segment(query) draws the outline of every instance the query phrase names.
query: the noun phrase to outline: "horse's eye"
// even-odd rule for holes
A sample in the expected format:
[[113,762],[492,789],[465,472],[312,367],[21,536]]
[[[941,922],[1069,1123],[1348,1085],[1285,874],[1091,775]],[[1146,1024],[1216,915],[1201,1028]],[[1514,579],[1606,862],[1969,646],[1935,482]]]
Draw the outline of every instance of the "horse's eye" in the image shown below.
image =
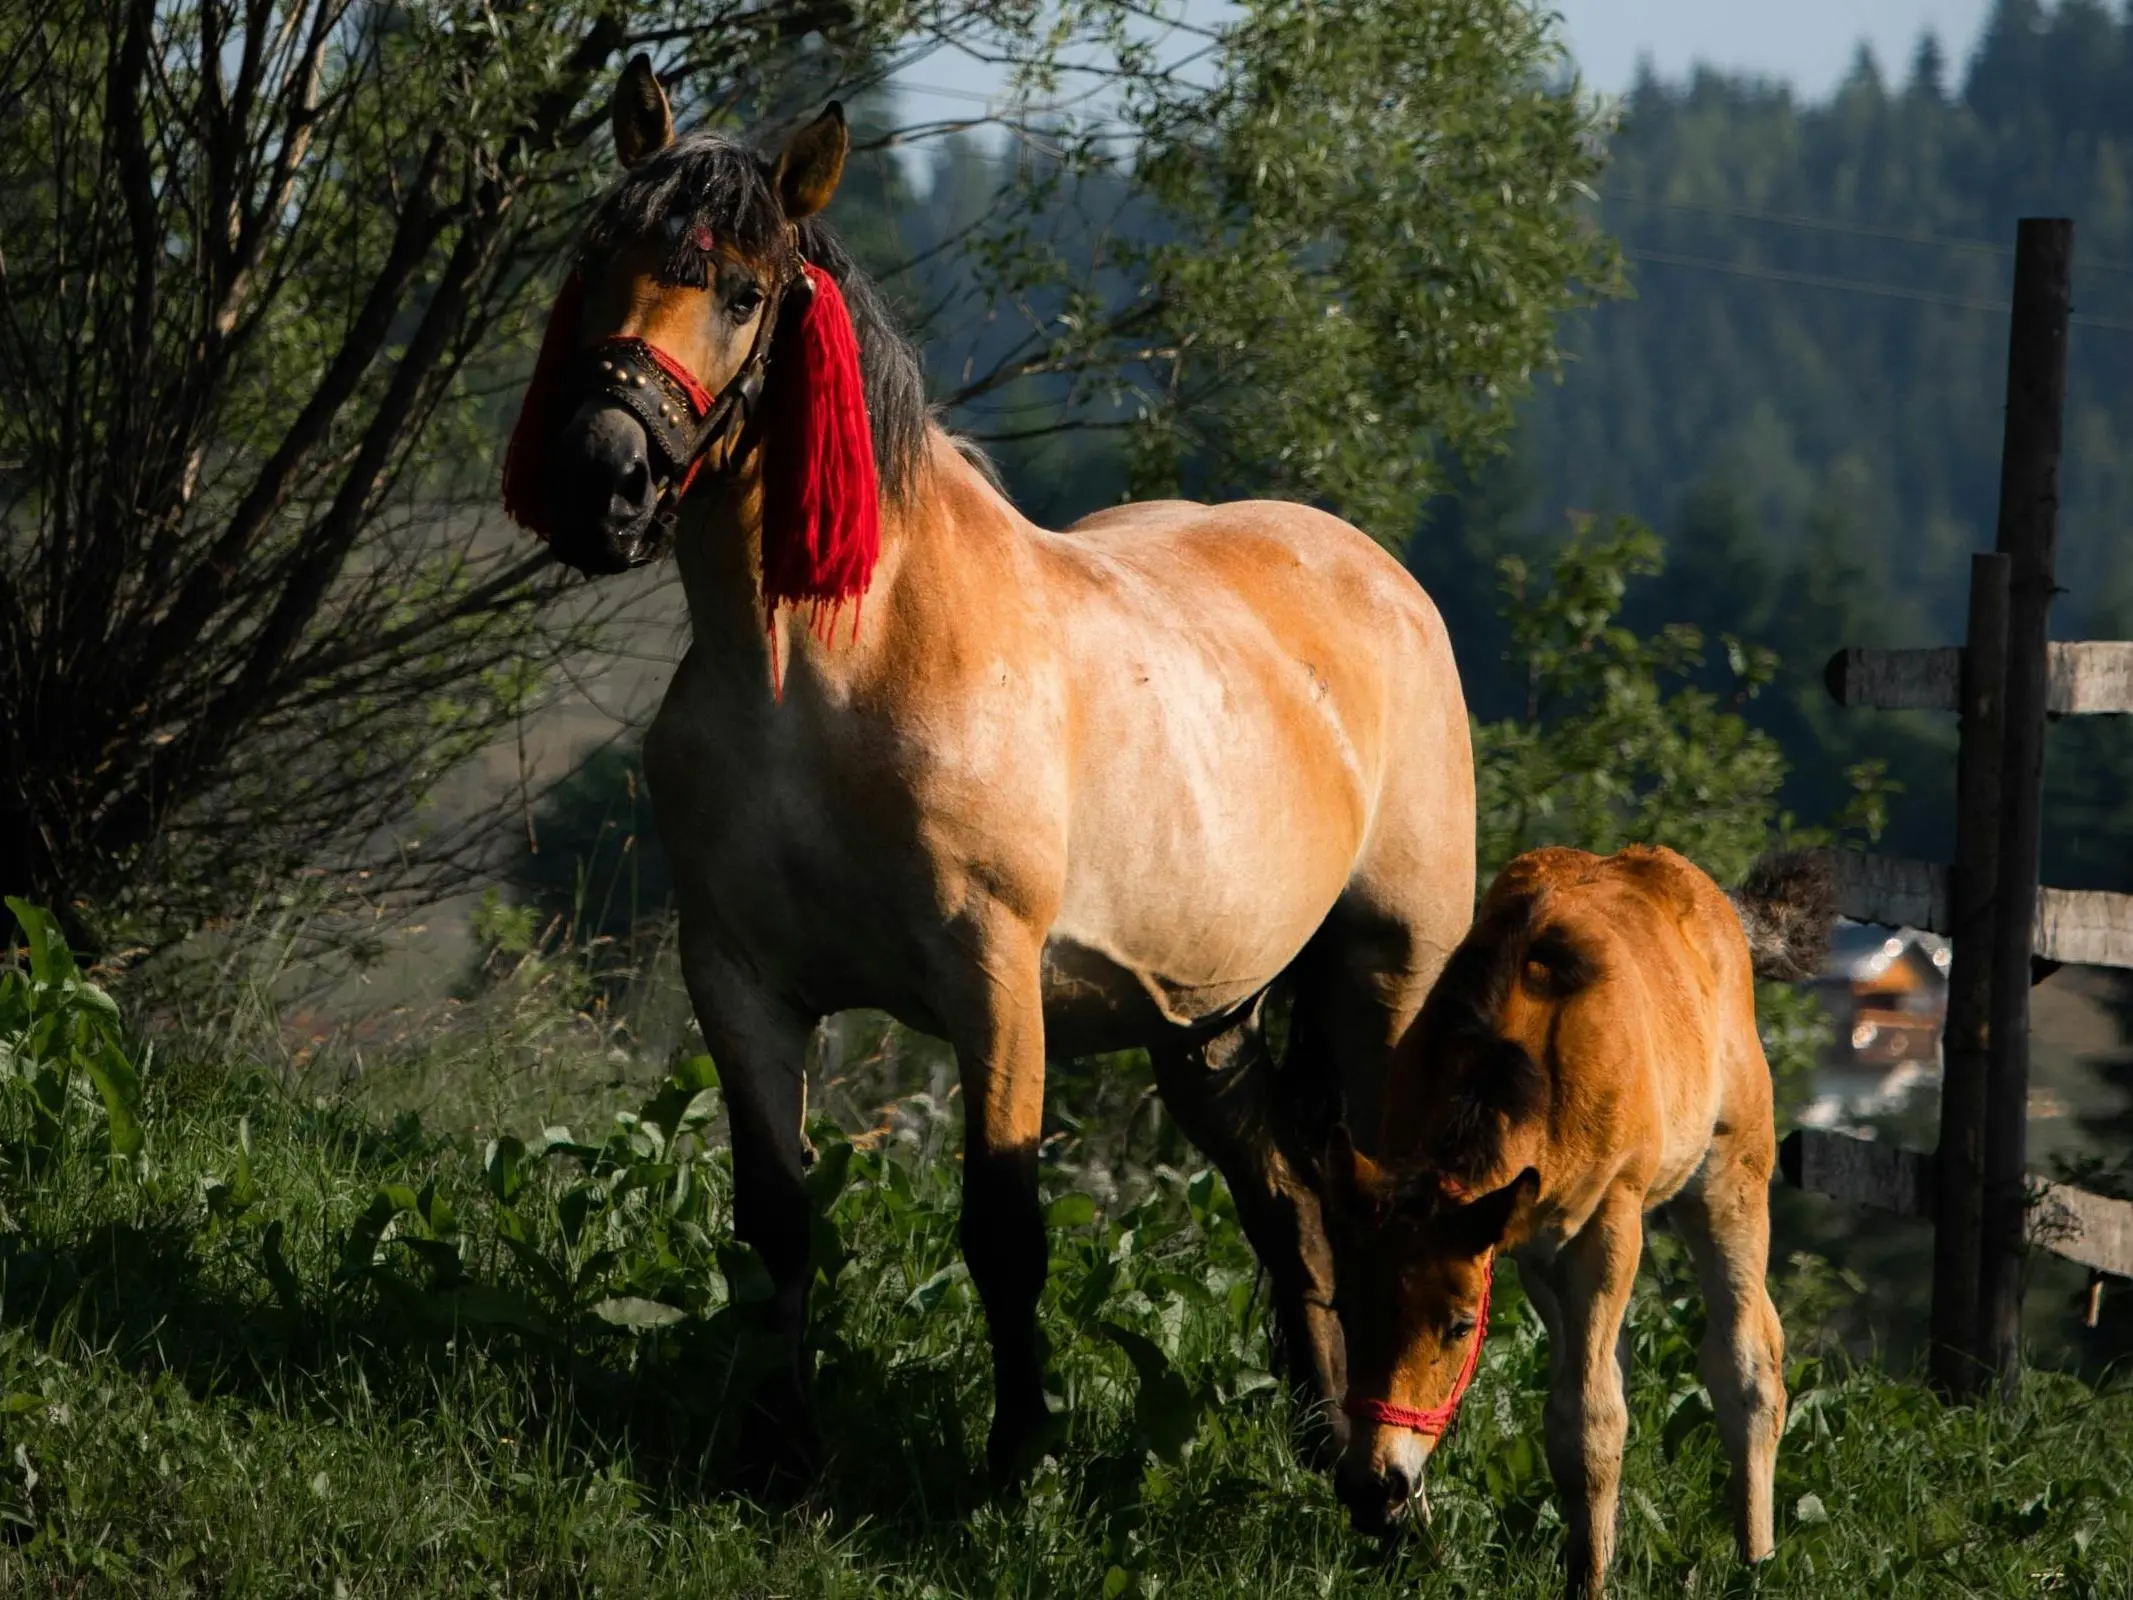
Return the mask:
[[728,312],[736,321],[743,322],[752,317],[764,300],[761,292],[753,288],[744,288],[736,293],[728,302]]
[[1447,1328],[1447,1335],[1454,1340],[1461,1340],[1470,1336],[1474,1331],[1477,1324],[1476,1318],[1471,1315],[1462,1314],[1454,1317]]

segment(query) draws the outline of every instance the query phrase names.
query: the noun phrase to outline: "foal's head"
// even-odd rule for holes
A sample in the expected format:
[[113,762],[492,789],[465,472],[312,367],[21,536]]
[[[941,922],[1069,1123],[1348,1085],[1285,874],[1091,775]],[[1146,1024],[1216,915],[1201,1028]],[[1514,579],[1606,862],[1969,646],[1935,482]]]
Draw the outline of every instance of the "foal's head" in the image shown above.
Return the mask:
[[1324,1211],[1334,1256],[1338,1314],[1346,1346],[1350,1442],[1336,1473],[1336,1487],[1359,1531],[1383,1534],[1415,1499],[1427,1513],[1423,1471],[1479,1362],[1495,1251],[1519,1245],[1527,1234],[1540,1184],[1537,1172],[1529,1166],[1508,1184],[1477,1195],[1437,1171],[1393,1173],[1356,1151],[1344,1128],[1337,1129],[1324,1166]]
[[781,311],[805,300],[801,225],[827,205],[839,182],[850,144],[846,124],[836,104],[795,136],[775,161],[707,132],[676,139],[669,103],[646,58],[638,56],[618,82],[611,109],[616,150],[629,175],[602,201],[587,230],[577,268],[554,317],[507,468],[506,497],[516,515],[548,537],[560,559],[589,572],[612,572],[650,560],[659,552],[661,519],[698,471],[720,471],[738,456],[764,380]]

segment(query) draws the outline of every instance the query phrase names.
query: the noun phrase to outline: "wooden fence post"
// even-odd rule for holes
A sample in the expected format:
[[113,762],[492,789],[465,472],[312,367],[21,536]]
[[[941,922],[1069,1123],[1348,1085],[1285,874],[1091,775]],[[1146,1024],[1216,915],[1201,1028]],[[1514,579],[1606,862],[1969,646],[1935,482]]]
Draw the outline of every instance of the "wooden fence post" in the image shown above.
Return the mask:
[[2043,756],[2048,692],[2047,629],[2053,588],[2070,294],[2071,220],[2024,218],[2018,228],[1997,546],[2010,560],[2000,833],[1987,1072],[1978,1350],[2006,1394],[2019,1382],[2021,1307],[2027,1243],[2026,1178],[2030,971],[2039,883]]
[[1972,556],[1968,624],[1960,674],[1956,833],[1950,930],[1953,948],[1943,1046],[1943,1079],[1939,1143],[1936,1155],[1931,1370],[1935,1384],[1953,1395],[1975,1394],[1988,1375],[1978,1345],[1983,1157],[1995,898],[1998,883],[1999,827],[2010,558],[1997,552]]

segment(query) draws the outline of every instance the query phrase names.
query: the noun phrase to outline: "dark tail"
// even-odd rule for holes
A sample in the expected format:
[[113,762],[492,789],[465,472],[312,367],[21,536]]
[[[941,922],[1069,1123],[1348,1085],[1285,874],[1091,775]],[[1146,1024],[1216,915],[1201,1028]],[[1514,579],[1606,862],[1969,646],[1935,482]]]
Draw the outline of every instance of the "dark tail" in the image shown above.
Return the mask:
[[1756,977],[1798,981],[1816,974],[1825,959],[1837,910],[1834,876],[1823,852],[1803,850],[1769,853],[1753,864],[1741,886],[1728,895],[1745,930]]

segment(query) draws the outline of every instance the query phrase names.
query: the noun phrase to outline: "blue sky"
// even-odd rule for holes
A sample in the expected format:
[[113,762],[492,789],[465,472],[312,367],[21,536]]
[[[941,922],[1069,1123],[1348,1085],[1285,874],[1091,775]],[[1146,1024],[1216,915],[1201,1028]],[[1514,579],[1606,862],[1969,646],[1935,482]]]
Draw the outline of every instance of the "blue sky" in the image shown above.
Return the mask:
[[[1664,78],[1679,78],[1699,62],[1786,80],[1809,98],[1824,96],[1842,79],[1863,39],[1890,75],[1901,76],[1922,30],[1931,27],[1939,36],[1955,78],[1974,47],[1992,0],[1549,0],[1563,19],[1566,38],[1588,84],[1602,91],[1621,92],[1633,82],[1639,60],[1648,57]],[[901,73],[908,113],[927,118],[968,116],[977,102],[1000,87],[998,75],[981,64],[942,50]],[[1228,8],[1222,0],[1186,0],[1186,15],[1198,21],[1215,20]]]
[[1901,74],[1922,31],[1930,27],[1938,34],[1955,74],[1974,48],[1991,0],[1715,0],[1553,0],[1582,71],[1594,87],[1618,92],[1632,82],[1640,56],[1649,56],[1663,77],[1678,78],[1698,61],[1788,80],[1809,98],[1827,94],[1848,69],[1861,39],[1870,43],[1886,72]]

